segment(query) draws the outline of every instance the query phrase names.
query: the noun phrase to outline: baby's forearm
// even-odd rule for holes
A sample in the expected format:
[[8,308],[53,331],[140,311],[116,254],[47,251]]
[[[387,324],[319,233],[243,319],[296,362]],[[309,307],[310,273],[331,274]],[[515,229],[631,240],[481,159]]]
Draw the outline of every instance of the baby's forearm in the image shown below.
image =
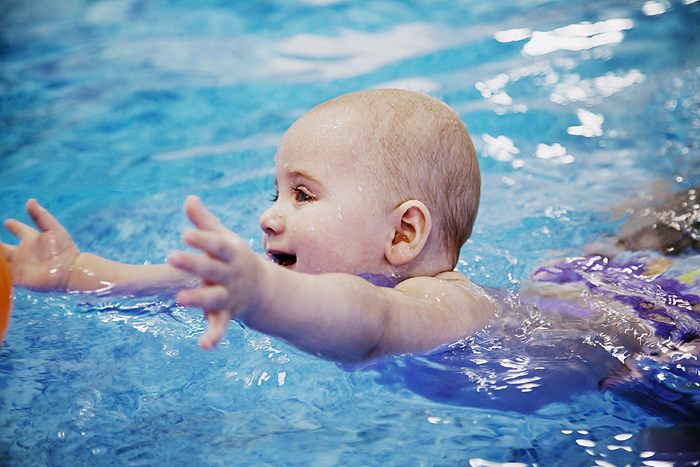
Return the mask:
[[[369,308],[361,305],[369,295],[364,286],[374,287],[362,279],[348,275],[313,275],[292,273],[274,265],[274,277],[270,282],[271,287],[264,295],[261,304],[241,319],[252,328],[285,340],[304,351],[323,358],[336,361],[362,361],[371,357],[372,350],[380,340],[383,327],[379,311],[371,315]],[[349,293],[351,289],[356,289],[354,294]],[[377,303],[371,308],[378,308]]]
[[151,265],[133,265],[116,262],[88,253],[81,252],[77,256],[70,270],[65,288],[67,292],[76,292],[95,293],[103,295],[135,295],[142,296],[153,295],[180,288],[189,284],[194,280],[192,276],[167,264]]

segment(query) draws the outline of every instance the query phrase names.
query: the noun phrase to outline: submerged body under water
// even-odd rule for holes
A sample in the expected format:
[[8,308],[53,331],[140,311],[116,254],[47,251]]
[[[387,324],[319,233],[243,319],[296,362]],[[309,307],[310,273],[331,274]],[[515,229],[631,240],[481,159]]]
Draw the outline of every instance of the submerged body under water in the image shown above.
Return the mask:
[[675,422],[700,422],[700,297],[698,285],[700,277],[700,254],[678,260],[664,273],[648,274],[642,262],[618,262],[601,257],[573,258],[545,268],[548,277],[539,279],[544,285],[533,283],[523,295],[511,294],[502,297],[503,309],[499,317],[478,333],[427,356],[405,358],[380,364],[388,368],[386,382],[400,381],[414,391],[432,400],[452,404],[532,413],[550,403],[569,401],[574,395],[589,391],[612,390],[654,414]]
[[[519,293],[491,290],[503,306],[500,315],[483,330],[436,353],[389,362],[386,382],[399,381],[426,398],[450,404],[493,408],[531,413],[552,402],[570,400],[573,395],[588,391],[609,390],[672,422],[700,422],[700,249],[700,205],[696,187],[674,195],[654,199],[654,203],[632,211],[618,236],[594,244],[588,249],[615,252],[613,257],[594,255],[556,260],[535,270],[529,283]],[[622,251],[639,243],[654,250]]]
[[[390,386],[403,386],[433,401],[453,405],[504,410],[532,414],[555,402],[568,403],[585,392],[608,391],[673,424],[671,428],[651,428],[642,431],[637,441],[639,447],[655,454],[653,459],[677,465],[695,465],[700,458],[700,255],[698,248],[700,212],[696,187],[677,194],[654,199],[654,203],[628,212],[629,218],[614,238],[594,243],[588,250],[601,250],[614,254],[611,258],[600,254],[556,260],[536,269],[527,285],[517,293],[491,290],[503,306],[500,315],[479,332],[430,355],[403,357],[369,365],[380,372],[379,381]],[[622,251],[640,244],[655,250]]]

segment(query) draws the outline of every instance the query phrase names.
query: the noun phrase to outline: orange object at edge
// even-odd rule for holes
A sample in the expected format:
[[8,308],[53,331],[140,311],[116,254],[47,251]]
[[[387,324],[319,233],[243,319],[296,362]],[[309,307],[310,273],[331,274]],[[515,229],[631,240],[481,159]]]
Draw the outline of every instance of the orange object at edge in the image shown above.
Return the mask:
[[6,257],[4,249],[0,243],[0,344],[2,341],[10,321],[11,307],[12,283],[10,267]]

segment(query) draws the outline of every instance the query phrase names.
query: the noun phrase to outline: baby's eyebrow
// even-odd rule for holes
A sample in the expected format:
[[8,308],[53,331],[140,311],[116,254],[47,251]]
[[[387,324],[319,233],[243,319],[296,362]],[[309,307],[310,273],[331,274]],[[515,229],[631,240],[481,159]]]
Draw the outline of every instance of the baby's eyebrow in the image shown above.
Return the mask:
[[292,180],[296,180],[298,178],[302,178],[304,179],[320,185],[321,183],[318,179],[306,172],[302,171],[293,171],[289,173]]

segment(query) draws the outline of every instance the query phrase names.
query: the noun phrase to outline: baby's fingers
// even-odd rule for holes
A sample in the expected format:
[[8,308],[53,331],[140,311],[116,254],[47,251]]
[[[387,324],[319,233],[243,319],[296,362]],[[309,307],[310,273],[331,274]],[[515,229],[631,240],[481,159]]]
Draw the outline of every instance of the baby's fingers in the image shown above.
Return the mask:
[[227,272],[225,263],[204,255],[181,252],[174,252],[167,258],[170,265],[176,268],[190,273],[206,281],[216,283],[222,283],[226,282]]
[[57,220],[54,216],[49,213],[46,209],[39,205],[37,201],[31,198],[27,203],[26,210],[36,225],[41,231],[45,232],[52,229],[62,228],[61,224]]
[[13,235],[21,240],[33,236],[37,235],[38,233],[35,229],[25,224],[14,219],[9,219],[4,222],[5,228],[13,234]]
[[13,245],[7,244],[0,242],[0,247],[1,245],[2,249],[0,249],[0,255],[3,250],[5,255],[6,255],[6,259],[11,262],[11,259],[17,249],[17,246]]
[[222,339],[227,329],[230,319],[228,313],[210,310],[205,312],[207,323],[206,331],[200,336],[199,341],[200,348],[204,350],[209,350],[216,346]]
[[226,236],[216,233],[197,230],[198,231],[188,231],[183,234],[183,240],[186,244],[222,261],[228,262],[234,258],[235,254],[234,248],[235,248],[234,242],[238,239],[231,234]]
[[200,230],[206,230],[214,232],[230,232],[221,223],[218,218],[205,208],[197,196],[189,196],[185,202],[185,210],[188,217],[193,224]]
[[177,301],[181,306],[196,307],[201,308],[205,310],[210,309],[220,309],[225,308],[227,304],[228,294],[225,287],[218,285],[207,285],[193,289],[180,291],[177,295]]

